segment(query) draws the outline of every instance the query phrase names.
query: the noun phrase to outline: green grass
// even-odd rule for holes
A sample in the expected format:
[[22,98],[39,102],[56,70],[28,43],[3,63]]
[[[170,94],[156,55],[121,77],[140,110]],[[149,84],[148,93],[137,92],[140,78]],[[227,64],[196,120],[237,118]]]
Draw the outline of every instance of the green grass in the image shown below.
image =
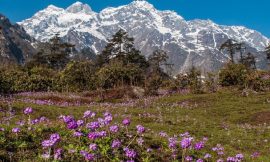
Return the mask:
[[[188,95],[180,95],[178,94],[167,97],[163,97],[156,100],[148,107],[143,107],[139,106],[134,108],[127,107],[109,108],[110,112],[117,115],[116,118],[120,121],[125,116],[130,116],[134,126],[137,124],[142,124],[151,131],[156,132],[164,131],[171,135],[182,133],[187,131],[196,137],[200,138],[205,137],[209,137],[209,144],[213,146],[219,143],[226,147],[225,148],[227,153],[243,153],[247,156],[250,156],[253,152],[257,151],[261,153],[260,161],[266,161],[270,159],[270,123],[269,118],[257,118],[258,114],[262,114],[270,112],[270,104],[265,101],[270,98],[270,93],[263,93],[251,94],[247,97],[243,97],[240,92],[224,90],[214,94]],[[33,107],[36,112],[35,116],[45,116],[51,119],[55,119],[61,114],[71,114],[77,117],[81,117],[84,111],[89,109],[98,112],[103,112],[109,109],[107,108],[95,106],[91,107],[84,106],[76,107],[39,106],[41,105],[28,104],[21,102],[16,102],[12,105],[19,111],[28,106]]]

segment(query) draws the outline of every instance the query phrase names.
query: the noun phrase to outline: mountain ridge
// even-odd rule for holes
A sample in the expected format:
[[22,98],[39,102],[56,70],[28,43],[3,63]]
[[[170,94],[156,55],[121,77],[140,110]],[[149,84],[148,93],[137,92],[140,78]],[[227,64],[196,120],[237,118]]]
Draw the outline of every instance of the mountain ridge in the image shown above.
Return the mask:
[[75,44],[78,49],[89,48],[99,54],[108,41],[115,32],[121,28],[127,31],[131,36],[135,38],[135,45],[146,56],[158,48],[167,51],[170,57],[170,62],[174,64],[174,72],[176,73],[187,70],[190,66],[195,65],[203,69],[212,71],[221,67],[228,59],[228,55],[219,51],[220,45],[228,39],[234,39],[241,42],[245,42],[247,46],[248,52],[253,52],[256,56],[260,68],[264,68],[266,65],[262,51],[270,43],[269,39],[260,33],[242,26],[233,26],[219,25],[210,20],[202,20],[198,19],[187,21],[175,12],[170,10],[160,11],[156,9],[153,5],[145,1],[134,1],[129,4],[117,7],[109,7],[102,10],[98,13],[93,11],[89,5],[77,2],[65,9],[53,6],[49,6],[45,9],[38,12],[32,17],[18,23],[26,29],[27,33],[40,41],[46,41],[52,37],[55,33],[59,33],[61,37],[65,40]]
[[0,15],[0,63],[10,62],[16,62],[20,64],[24,63],[24,60],[30,57],[35,53],[35,49],[32,47],[31,43],[34,42],[34,39],[30,37],[22,27],[17,24],[12,24],[8,18],[1,14]]

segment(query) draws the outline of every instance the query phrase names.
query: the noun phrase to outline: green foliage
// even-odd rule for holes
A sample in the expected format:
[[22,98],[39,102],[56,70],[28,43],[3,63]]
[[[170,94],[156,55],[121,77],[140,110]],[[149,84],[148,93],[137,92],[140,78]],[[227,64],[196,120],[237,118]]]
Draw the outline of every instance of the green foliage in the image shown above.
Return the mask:
[[109,64],[110,61],[115,61],[122,62],[124,66],[125,65],[132,63],[132,64],[136,64],[141,67],[143,67],[147,66],[147,64],[145,58],[139,53],[141,52],[134,48],[134,38],[128,36],[128,33],[121,29],[112,37],[112,38],[106,46],[100,55],[98,55],[96,63],[99,67],[101,67],[105,64]]
[[163,80],[161,76],[156,73],[151,74],[153,75],[148,76],[147,81],[146,79],[145,91],[146,95],[157,95],[158,93],[158,89],[161,87],[162,83]]
[[75,46],[68,43],[63,43],[60,37],[59,38],[59,34],[56,34],[53,38],[48,41],[50,42],[44,43],[40,43],[38,48],[39,52],[35,55],[33,57],[30,61],[28,61],[26,66],[30,68],[34,67],[35,66],[40,66],[40,65],[49,67],[50,68],[57,70],[63,69],[70,59],[70,56],[69,56],[72,51],[74,47]]
[[75,61],[71,61],[60,74],[60,80],[62,87],[64,91],[85,91],[92,90],[96,89],[96,77],[95,75],[96,69],[94,65],[91,61],[83,61],[79,62]]
[[268,62],[269,64],[270,62],[270,44],[267,48],[266,46],[266,51],[265,51]]
[[187,76],[189,83],[188,83],[190,88],[192,92],[192,93],[199,94],[197,93],[201,93],[204,91],[202,90],[203,86],[201,76],[201,71],[197,69],[197,68],[193,66],[189,71],[187,74]]
[[213,73],[207,73],[207,77],[205,83],[206,89],[207,87],[208,92],[213,92],[211,93],[217,92],[218,88],[218,86],[217,75]]
[[161,50],[155,50],[148,58],[148,60],[150,64],[154,69],[155,70],[157,70],[163,65],[167,62],[168,58],[169,58],[167,53],[165,51]]
[[265,91],[267,87],[267,80],[263,79],[263,76],[266,75],[262,72],[258,71],[253,70],[255,71],[251,71],[249,75],[247,77],[245,82],[246,82],[247,87],[256,91]]
[[224,68],[220,70],[219,75],[219,83],[223,86],[241,86],[243,87],[248,76],[249,72],[246,67],[242,64],[236,64],[228,63]]
[[249,53],[244,57],[242,58],[241,63],[247,67],[245,68],[252,69],[256,69],[256,63],[254,55],[250,53]]
[[141,84],[143,80],[142,71],[139,67],[133,64],[129,64],[125,66],[120,62],[111,62],[110,64],[106,65],[100,69],[97,73],[98,79],[99,79],[98,82],[99,87],[107,89],[109,88],[113,88],[126,85],[137,85]]
[[8,88],[9,86],[9,92],[13,93],[16,92],[21,92],[27,90],[28,84],[29,75],[20,67],[18,67],[14,66],[14,67],[7,69],[4,70],[3,75],[3,79],[7,86]]
[[49,91],[54,90],[57,86],[57,73],[51,69],[44,67],[35,67],[30,70],[29,69],[28,76],[29,76],[28,79],[27,83],[28,83],[27,87],[23,88],[25,92],[26,91],[38,91],[36,92],[45,91]]

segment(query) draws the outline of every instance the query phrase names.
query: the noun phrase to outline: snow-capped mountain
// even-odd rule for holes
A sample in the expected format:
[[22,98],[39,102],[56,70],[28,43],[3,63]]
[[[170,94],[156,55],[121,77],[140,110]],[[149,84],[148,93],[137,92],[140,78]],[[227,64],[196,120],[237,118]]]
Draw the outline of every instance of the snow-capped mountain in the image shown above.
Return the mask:
[[10,23],[9,19],[4,16],[4,15],[0,14],[0,62],[1,64],[6,62],[7,61],[15,62],[19,63],[23,63],[25,59],[32,56],[35,52],[35,50],[30,43],[34,41],[31,37],[30,37],[22,27],[16,24],[15,25]]
[[241,26],[229,26],[219,25],[209,20],[197,20],[187,21],[176,13],[172,11],[160,11],[154,8],[152,4],[142,1],[134,1],[127,5],[114,8],[112,7],[106,8],[98,13],[92,11],[91,7],[80,2],[76,2],[66,9],[61,8],[51,5],[45,9],[36,13],[34,16],[19,23],[32,36],[38,40],[42,41],[46,41],[57,33],[66,40],[76,45],[78,49],[89,47],[98,54],[105,46],[108,39],[121,28],[127,31],[129,35],[135,38],[135,44],[137,48],[141,50],[143,54],[147,56],[156,49],[162,49],[168,52],[170,58],[170,62],[174,64],[174,73],[187,70],[190,66],[194,65],[201,68],[206,71],[211,70],[215,70],[223,65],[222,64],[228,61],[228,55],[220,52],[219,46],[229,38],[246,43],[247,50],[256,54],[259,67],[264,68],[265,66],[263,50],[270,43],[269,39],[258,32]]

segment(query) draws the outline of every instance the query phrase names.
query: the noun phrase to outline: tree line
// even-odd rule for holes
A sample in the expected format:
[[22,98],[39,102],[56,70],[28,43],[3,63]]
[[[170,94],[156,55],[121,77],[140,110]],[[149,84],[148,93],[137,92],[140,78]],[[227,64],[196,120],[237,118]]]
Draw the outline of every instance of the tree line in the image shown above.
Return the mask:
[[[75,54],[76,51],[74,45],[62,41],[58,34],[45,43],[38,43],[37,48],[38,52],[23,65],[13,65],[15,64],[6,65],[0,68],[0,93],[13,93],[29,91],[49,91],[72,92],[90,91],[104,89],[112,89],[120,87],[133,87],[131,86],[141,87],[145,90],[145,94],[157,94],[158,89],[163,86],[173,91],[180,89],[188,89],[195,93],[201,93],[208,89],[208,91],[215,92],[218,86],[240,86],[244,88],[250,87],[257,90],[262,90],[268,87],[268,83],[262,79],[268,73],[256,70],[256,61],[254,55],[250,53],[244,54],[245,47],[243,43],[236,42],[235,40],[229,39],[221,45],[220,50],[228,53],[230,57],[230,63],[226,64],[218,73],[207,73],[204,79],[200,70],[193,66],[186,74],[179,74],[174,77],[165,72],[161,67],[167,66],[171,67],[173,65],[168,63],[168,56],[166,52],[160,49],[156,50],[147,58],[138,50],[134,47],[134,38],[128,36],[128,33],[121,29],[108,41],[104,49],[99,55],[95,55],[90,49],[83,49],[79,54]],[[266,58],[270,61],[270,46],[266,48]],[[240,53],[240,60],[236,59],[236,53]]]

